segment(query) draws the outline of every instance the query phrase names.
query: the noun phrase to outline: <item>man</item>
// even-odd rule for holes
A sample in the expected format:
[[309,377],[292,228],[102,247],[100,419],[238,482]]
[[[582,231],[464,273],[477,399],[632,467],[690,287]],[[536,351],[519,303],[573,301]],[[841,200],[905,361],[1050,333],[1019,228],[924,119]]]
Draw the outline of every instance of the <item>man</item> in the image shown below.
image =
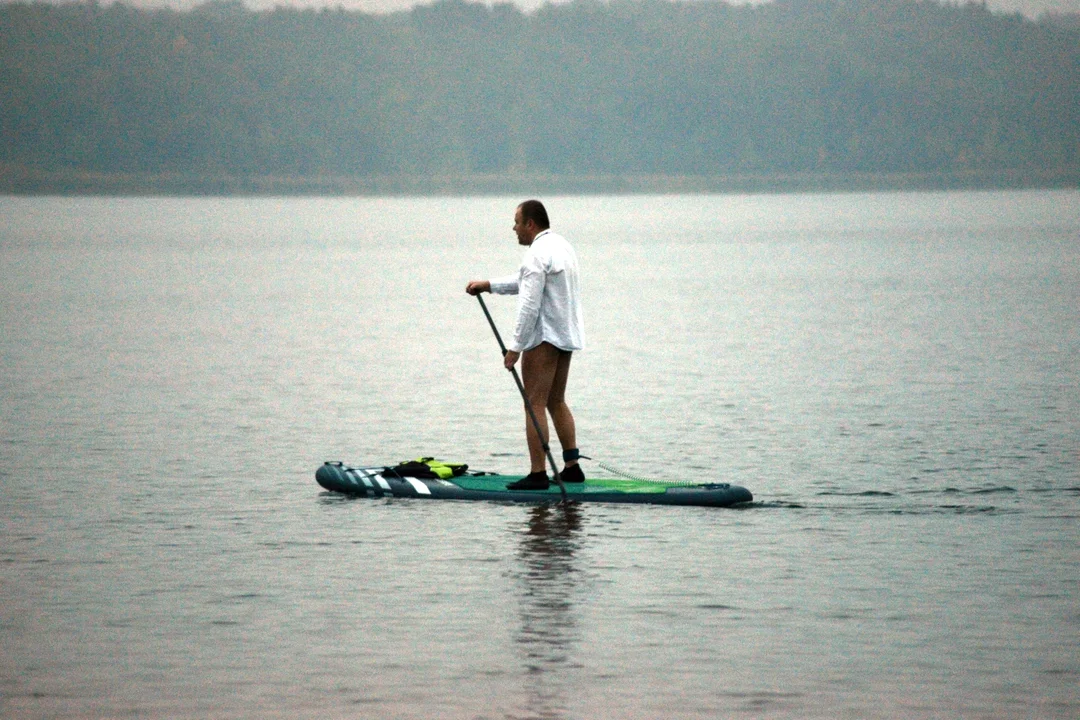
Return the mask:
[[526,412],[526,433],[531,465],[530,475],[506,486],[514,490],[543,490],[549,487],[545,448],[549,438],[547,418],[550,414],[563,451],[565,466],[560,478],[564,482],[584,482],[584,475],[579,465],[574,418],[565,400],[565,393],[573,351],[582,349],[584,338],[582,313],[579,296],[578,264],[576,254],[565,238],[551,231],[546,209],[538,200],[527,200],[516,208],[513,228],[520,244],[528,247],[517,274],[487,281],[477,280],[468,283],[466,290],[471,295],[487,292],[518,295],[517,320],[503,363],[509,371],[521,357],[525,394],[536,413],[543,434],[539,437]]

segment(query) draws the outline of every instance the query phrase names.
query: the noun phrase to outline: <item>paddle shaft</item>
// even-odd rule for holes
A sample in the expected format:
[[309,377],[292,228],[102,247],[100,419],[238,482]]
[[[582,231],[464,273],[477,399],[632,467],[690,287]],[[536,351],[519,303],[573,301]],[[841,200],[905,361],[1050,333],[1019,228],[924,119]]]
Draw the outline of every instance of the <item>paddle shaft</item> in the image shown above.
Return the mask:
[[[545,440],[538,418],[527,395],[522,381],[515,367],[511,366],[510,369],[525,405],[526,410],[553,471],[554,478],[560,489],[564,500],[567,496],[566,489],[560,475],[549,445]],[[494,334],[504,358],[508,351],[481,294],[479,292],[476,296]]]

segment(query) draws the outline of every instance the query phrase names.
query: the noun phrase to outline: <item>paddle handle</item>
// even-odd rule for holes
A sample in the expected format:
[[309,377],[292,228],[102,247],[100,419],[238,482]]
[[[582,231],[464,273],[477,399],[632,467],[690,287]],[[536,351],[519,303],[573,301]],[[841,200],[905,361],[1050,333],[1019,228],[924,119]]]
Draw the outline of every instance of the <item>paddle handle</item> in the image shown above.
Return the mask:
[[[522,381],[515,367],[511,366],[510,370],[519,390],[529,417],[545,452],[547,458],[552,467],[554,478],[560,489],[563,499],[567,500],[567,492],[558,470],[557,465],[549,446],[545,441],[538,418],[527,395]],[[508,351],[481,294],[479,292],[476,296],[499,345],[501,352],[504,358]]]

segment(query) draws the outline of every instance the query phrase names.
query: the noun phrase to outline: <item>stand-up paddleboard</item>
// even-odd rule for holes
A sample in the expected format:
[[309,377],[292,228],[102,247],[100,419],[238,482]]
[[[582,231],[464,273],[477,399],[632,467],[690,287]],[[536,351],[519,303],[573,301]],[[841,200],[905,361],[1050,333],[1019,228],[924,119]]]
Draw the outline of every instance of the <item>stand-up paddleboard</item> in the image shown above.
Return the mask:
[[[509,491],[505,486],[520,477],[468,471],[461,475],[444,479],[397,477],[385,467],[354,467],[338,462],[327,462],[316,471],[316,480],[321,486],[330,491],[365,497],[396,497],[441,500],[477,500],[530,503],[557,502],[563,498],[560,488],[553,483],[548,490]],[[577,501],[725,507],[753,501],[752,495],[746,488],[725,483],[686,484],[626,479],[589,479],[582,483],[566,483],[567,499]]]

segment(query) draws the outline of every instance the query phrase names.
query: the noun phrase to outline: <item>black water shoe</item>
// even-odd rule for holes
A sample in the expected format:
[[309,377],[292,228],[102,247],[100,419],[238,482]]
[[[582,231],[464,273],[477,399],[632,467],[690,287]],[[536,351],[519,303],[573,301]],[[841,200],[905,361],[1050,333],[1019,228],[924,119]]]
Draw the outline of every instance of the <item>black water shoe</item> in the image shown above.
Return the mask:
[[565,467],[560,475],[560,479],[565,483],[582,483],[585,481],[585,477],[579,464],[576,465]]
[[545,490],[549,488],[549,481],[545,470],[532,473],[521,479],[506,486],[508,490]]

